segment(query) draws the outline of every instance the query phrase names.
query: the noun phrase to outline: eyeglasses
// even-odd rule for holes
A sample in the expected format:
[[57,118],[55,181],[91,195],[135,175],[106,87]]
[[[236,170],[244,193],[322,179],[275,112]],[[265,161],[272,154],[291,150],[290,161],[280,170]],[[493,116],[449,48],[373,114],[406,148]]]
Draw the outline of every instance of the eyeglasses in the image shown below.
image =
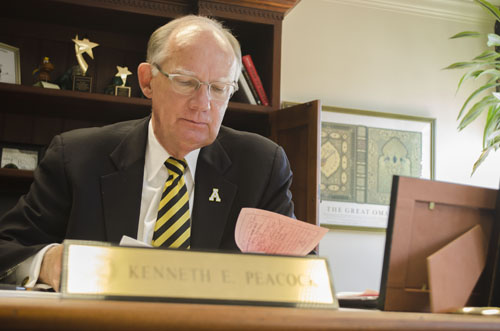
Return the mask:
[[201,87],[201,85],[207,85],[210,97],[217,100],[221,101],[225,101],[229,99],[238,89],[238,85],[234,82],[230,83],[218,82],[203,82],[192,76],[180,74],[169,74],[163,71],[162,70],[159,65],[155,63],[154,65],[159,71],[162,74],[169,79],[172,83],[173,89],[178,93],[185,95],[191,95]]

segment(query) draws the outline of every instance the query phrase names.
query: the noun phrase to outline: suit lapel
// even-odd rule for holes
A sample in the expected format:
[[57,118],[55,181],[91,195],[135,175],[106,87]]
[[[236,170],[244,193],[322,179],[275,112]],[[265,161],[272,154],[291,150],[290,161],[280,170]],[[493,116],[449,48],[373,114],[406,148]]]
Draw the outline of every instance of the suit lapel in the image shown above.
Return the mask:
[[[195,248],[218,249],[226,226],[228,217],[237,189],[235,185],[224,178],[224,174],[231,164],[230,159],[220,144],[217,139],[214,143],[202,149],[199,156],[196,169],[194,205],[192,215],[191,246]],[[220,201],[217,201],[216,197],[220,197]]]
[[[135,238],[137,234],[143,181],[144,161],[149,117],[142,121],[130,132],[110,155],[117,171],[101,177],[101,191],[106,234],[109,242],[119,242],[122,236],[125,235]],[[237,192],[237,186],[226,179],[223,175],[231,165],[231,161],[217,139],[214,143],[202,149],[198,158],[195,182],[195,193],[192,220],[191,244],[193,248],[201,247],[209,249],[215,249],[219,248],[234,198]],[[215,199],[210,199],[216,188],[220,202]]]
[[119,242],[122,236],[125,235],[135,238],[137,233],[141,199],[144,167],[144,161],[147,138],[147,128],[149,121],[149,117],[137,124],[110,155],[116,167],[117,171],[101,177],[101,192],[103,204],[103,210],[105,221],[106,233],[109,241],[114,242]]

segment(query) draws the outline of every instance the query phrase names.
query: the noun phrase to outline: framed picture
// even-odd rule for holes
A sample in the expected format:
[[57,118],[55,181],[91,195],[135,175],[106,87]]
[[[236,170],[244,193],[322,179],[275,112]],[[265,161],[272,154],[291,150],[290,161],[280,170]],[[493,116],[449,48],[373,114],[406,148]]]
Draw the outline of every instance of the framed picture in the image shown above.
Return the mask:
[[35,170],[42,156],[42,152],[43,150],[42,146],[35,145],[21,144],[4,143],[0,143],[0,168],[6,168],[24,170]]
[[20,56],[19,49],[15,47],[2,43],[0,43],[0,82],[5,83],[20,84],[21,77],[20,72]]
[[392,181],[393,175],[430,179],[434,179],[434,149],[435,119],[394,114],[323,106],[321,116],[321,147],[320,223],[325,225],[335,227],[347,227],[385,229],[387,225]]

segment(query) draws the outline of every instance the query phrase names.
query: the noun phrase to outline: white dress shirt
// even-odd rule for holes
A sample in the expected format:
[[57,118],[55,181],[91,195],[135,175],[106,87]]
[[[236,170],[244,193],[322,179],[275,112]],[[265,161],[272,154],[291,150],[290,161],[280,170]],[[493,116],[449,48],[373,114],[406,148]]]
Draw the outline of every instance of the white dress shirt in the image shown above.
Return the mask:
[[[151,121],[150,120],[148,131],[148,141],[146,149],[142,194],[139,223],[137,237],[138,240],[147,244],[151,244],[160,201],[164,185],[168,177],[168,172],[163,163],[171,156],[160,144],[154,134]],[[184,175],[189,197],[189,202],[190,214],[192,211],[194,196],[194,180],[197,161],[200,149],[196,149],[185,156],[185,159],[188,165]]]

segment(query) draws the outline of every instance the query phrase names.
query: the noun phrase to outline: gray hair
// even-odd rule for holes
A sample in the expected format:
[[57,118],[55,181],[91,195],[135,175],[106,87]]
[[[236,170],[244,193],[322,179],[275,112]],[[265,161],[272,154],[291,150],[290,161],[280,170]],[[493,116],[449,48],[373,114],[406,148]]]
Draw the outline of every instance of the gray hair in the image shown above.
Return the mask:
[[[170,37],[175,30],[184,26],[195,25],[200,25],[205,26],[219,33],[224,36],[233,49],[237,64],[237,72],[236,81],[237,81],[241,72],[242,64],[241,57],[242,57],[240,45],[237,39],[233,35],[230,30],[223,26],[222,23],[214,19],[206,17],[193,15],[188,15],[171,21],[154,31],[149,40],[147,50],[147,62],[151,64],[159,64],[163,62],[169,54],[169,50],[166,46]],[[152,69],[153,75],[157,75],[158,71],[153,65]]]

